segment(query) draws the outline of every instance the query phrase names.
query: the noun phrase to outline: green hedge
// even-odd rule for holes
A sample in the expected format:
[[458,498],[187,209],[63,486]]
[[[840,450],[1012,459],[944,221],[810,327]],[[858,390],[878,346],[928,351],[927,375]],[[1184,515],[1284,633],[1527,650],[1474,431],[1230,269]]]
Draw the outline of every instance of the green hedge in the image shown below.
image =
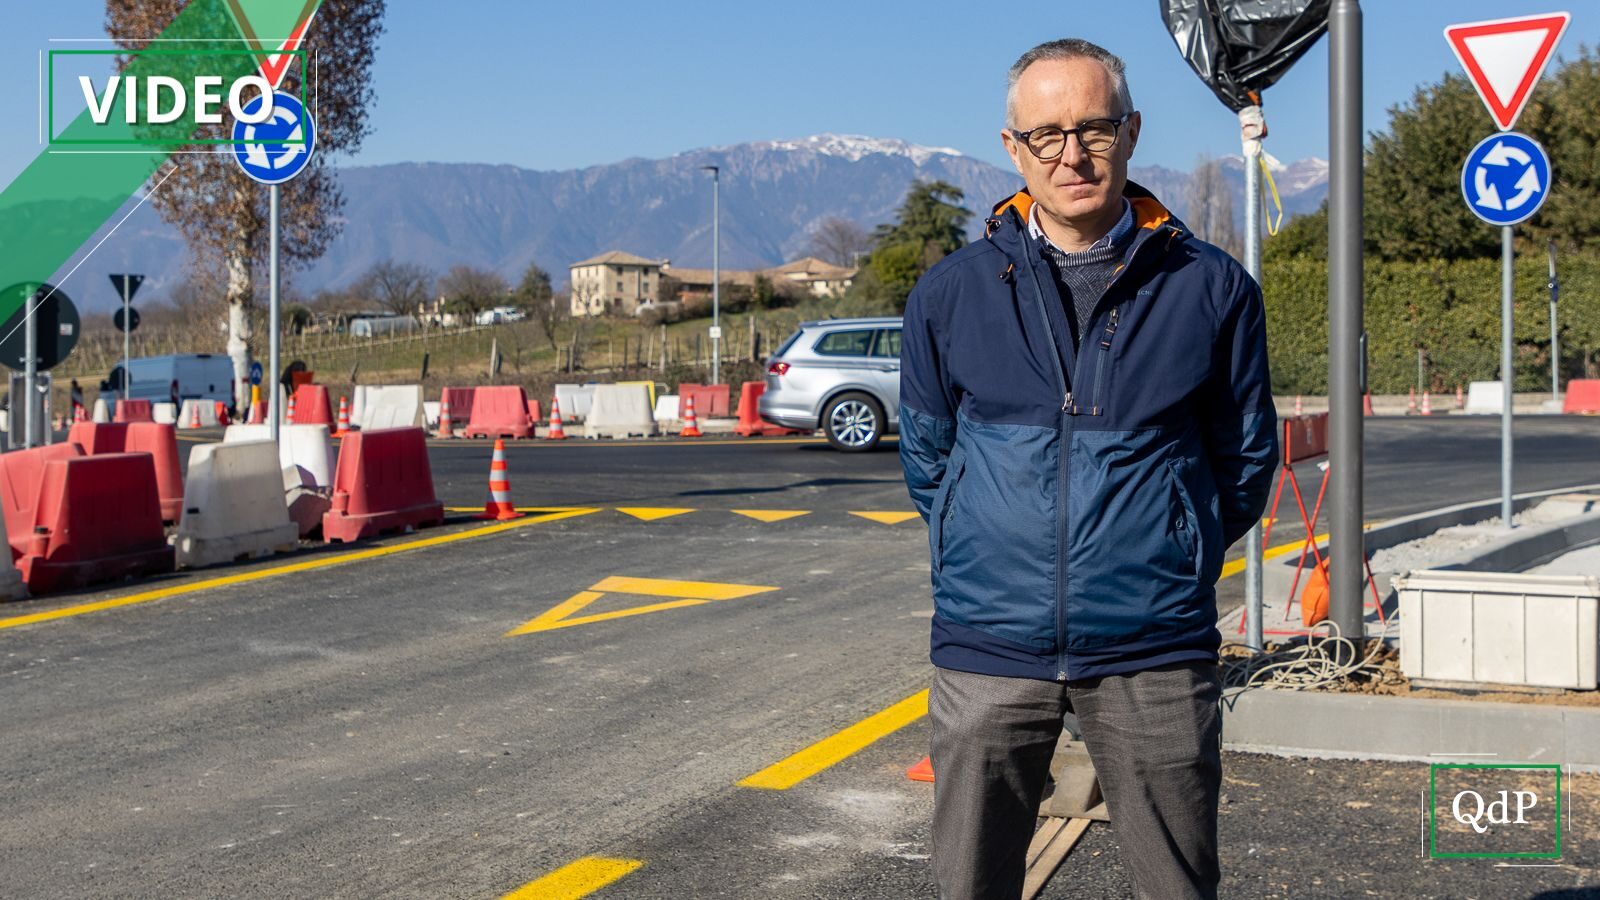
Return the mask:
[[[1368,384],[1373,393],[1402,393],[1417,384],[1417,349],[1426,350],[1425,384],[1430,390],[1449,392],[1470,381],[1499,378],[1501,266],[1497,259],[1448,262],[1367,262],[1365,268],[1365,326],[1368,332]],[[1318,395],[1327,393],[1327,272],[1324,260],[1298,257],[1268,261],[1262,274],[1274,392]],[[1595,376],[1600,357],[1600,254],[1566,255],[1557,260],[1561,285],[1559,319],[1563,379]],[[1514,320],[1516,390],[1549,390],[1550,355],[1546,257],[1542,253],[1516,259]]]

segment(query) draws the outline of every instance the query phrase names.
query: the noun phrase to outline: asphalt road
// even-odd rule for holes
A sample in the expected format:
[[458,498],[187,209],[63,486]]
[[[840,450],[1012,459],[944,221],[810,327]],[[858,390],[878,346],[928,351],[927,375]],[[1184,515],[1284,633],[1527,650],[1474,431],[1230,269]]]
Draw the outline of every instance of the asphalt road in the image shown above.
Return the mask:
[[[928,685],[926,530],[909,511],[894,452],[840,456],[816,442],[745,441],[639,444],[511,444],[509,477],[519,506],[578,508],[489,531],[464,517],[439,531],[376,542],[378,556],[337,564],[343,547],[297,557],[317,566],[275,574],[284,559],[163,580],[158,598],[144,585],[8,605],[0,616],[80,611],[12,628],[1,618],[0,897],[497,897],[532,883],[552,897],[554,879],[598,897],[926,897],[931,788],[902,775],[927,750],[926,718],[869,725]],[[1428,860],[1417,848],[1426,765],[1292,760],[1228,753],[1221,823],[1226,897],[1581,897],[1600,891],[1600,776],[1577,777],[1563,857],[1553,868],[1495,868],[1492,860]],[[1368,518],[1385,518],[1498,491],[1497,422],[1457,419],[1369,421]],[[1518,489],[1600,482],[1600,419],[1519,421]],[[1129,897],[1112,825],[1093,825],[1044,896]],[[482,506],[489,453],[483,442],[434,444],[436,487],[448,506]],[[794,756],[865,720],[873,738],[855,754]],[[784,790],[738,784],[757,776],[805,775]],[[1222,582],[1218,605],[1237,603],[1238,577]],[[130,596],[148,601],[100,608],[86,605]]]

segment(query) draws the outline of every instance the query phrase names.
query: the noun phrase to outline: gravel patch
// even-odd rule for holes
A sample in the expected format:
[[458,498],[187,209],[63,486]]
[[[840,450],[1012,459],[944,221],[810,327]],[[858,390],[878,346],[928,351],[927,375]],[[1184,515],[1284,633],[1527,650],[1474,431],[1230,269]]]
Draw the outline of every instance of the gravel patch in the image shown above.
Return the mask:
[[[1507,532],[1499,515],[1475,523],[1444,528],[1424,537],[1372,552],[1370,563],[1373,572],[1398,573],[1424,570],[1434,564],[1505,536]],[[1553,524],[1573,517],[1583,511],[1579,505],[1565,501],[1550,502],[1546,501],[1515,514],[1512,521],[1518,526],[1532,526]]]

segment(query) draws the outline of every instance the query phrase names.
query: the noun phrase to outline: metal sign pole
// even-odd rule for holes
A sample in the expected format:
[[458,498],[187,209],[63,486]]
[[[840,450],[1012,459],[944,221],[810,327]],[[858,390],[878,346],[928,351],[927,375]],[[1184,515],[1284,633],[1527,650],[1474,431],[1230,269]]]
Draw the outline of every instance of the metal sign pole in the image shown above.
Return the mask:
[[1514,377],[1513,364],[1513,226],[1503,226],[1502,230],[1502,326],[1501,371],[1503,405],[1501,434],[1502,444],[1501,462],[1502,522],[1507,529],[1513,528],[1513,482],[1512,478]]
[[131,373],[131,299],[130,290],[131,276],[124,275],[122,279],[123,309],[124,352],[123,357],[122,400],[130,399]]
[[[1245,174],[1245,229],[1244,244],[1245,266],[1250,275],[1260,283],[1262,277],[1261,260],[1261,190],[1259,156],[1248,152],[1253,148],[1259,155],[1260,149],[1259,141],[1247,141],[1244,164]],[[1258,651],[1264,649],[1263,610],[1263,566],[1262,525],[1258,519],[1246,535],[1246,578],[1245,591],[1246,595],[1247,645]]]
[[279,243],[280,225],[279,185],[273,183],[269,188],[269,366],[268,374],[269,386],[268,415],[271,439],[277,442],[280,436],[279,388],[280,353]]
[[[23,401],[24,448],[36,447],[35,433],[41,410],[39,409],[40,395],[36,388],[38,355],[36,317],[38,289],[29,293],[26,302],[24,327],[25,333],[25,359]],[[16,405],[13,397],[13,414]]]
[[1550,239],[1548,247],[1549,267],[1548,287],[1550,296],[1549,312],[1551,341],[1551,377],[1552,405],[1555,411],[1561,411],[1561,398],[1559,376],[1559,363],[1560,357],[1557,313],[1559,288],[1555,264],[1556,249],[1554,239]]
[[720,384],[720,238],[719,234],[720,220],[719,182],[720,170],[713,167],[713,187],[714,205],[713,228],[713,270],[714,274],[713,291],[712,368],[712,384]]
[[1359,644],[1365,639],[1362,594],[1364,585],[1363,484],[1363,423],[1360,387],[1364,307],[1363,242],[1362,12],[1358,0],[1335,0],[1329,16],[1330,111],[1329,338],[1330,411],[1329,428],[1330,465],[1328,502],[1330,513],[1330,617],[1345,638]]

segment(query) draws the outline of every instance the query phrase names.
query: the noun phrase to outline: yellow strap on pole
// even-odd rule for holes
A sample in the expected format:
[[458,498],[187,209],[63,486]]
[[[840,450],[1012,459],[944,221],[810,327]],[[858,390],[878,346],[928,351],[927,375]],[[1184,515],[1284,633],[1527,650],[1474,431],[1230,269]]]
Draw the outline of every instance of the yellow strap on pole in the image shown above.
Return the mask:
[[[1283,205],[1270,170],[1266,161],[1265,153],[1258,155],[1258,160],[1268,191],[1262,193],[1263,217],[1269,236],[1275,236],[1280,229],[1284,215]],[[1272,203],[1276,210],[1277,216],[1276,221],[1271,217],[1267,202],[1267,195],[1270,191]]]

